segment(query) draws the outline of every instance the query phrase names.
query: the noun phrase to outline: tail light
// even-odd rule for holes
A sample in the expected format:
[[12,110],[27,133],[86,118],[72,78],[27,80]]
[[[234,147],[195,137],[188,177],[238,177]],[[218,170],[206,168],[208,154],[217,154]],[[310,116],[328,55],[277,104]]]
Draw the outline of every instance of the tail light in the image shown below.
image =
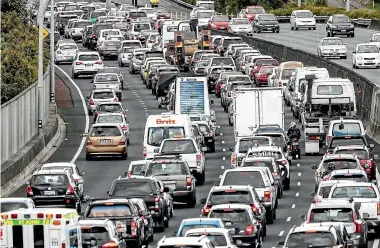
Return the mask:
[[91,98],[89,101],[90,106],[91,105],[94,105],[95,104],[93,99]]
[[121,129],[124,131],[128,130],[127,124],[126,126],[125,124],[121,126]]
[[254,232],[254,226],[252,225],[248,225],[245,229],[244,234],[247,235],[252,235]]
[[271,192],[269,191],[265,191],[264,193],[264,197],[266,202],[269,202],[271,197]]
[[66,248],[66,244],[63,242],[61,246],[61,248]]
[[31,186],[27,186],[26,192],[27,190],[27,195],[30,196],[34,195],[33,192],[32,187]]
[[237,164],[237,154],[232,154],[231,159],[231,164],[234,166],[238,165]]
[[354,222],[356,230],[355,229],[355,233],[361,233],[361,228],[362,228],[360,223],[356,220]]
[[130,225],[131,225],[131,235],[132,237],[136,237],[137,233],[137,223],[134,221],[132,221]]
[[256,215],[258,213],[258,209],[257,208],[254,204],[250,204],[252,210]]
[[380,203],[378,203],[377,206],[377,214],[379,217],[380,213]]
[[119,145],[125,145],[126,141],[126,138],[124,137],[122,137],[119,142]]
[[207,205],[206,207],[202,209],[202,215],[204,216],[208,216],[210,212],[211,206]]
[[145,158],[147,155],[147,150],[145,146],[143,148],[143,157]]
[[116,242],[112,241],[113,242],[109,242],[102,245],[102,248],[117,248],[118,246]]
[[96,35],[94,34],[93,33],[92,38],[96,38]]
[[116,96],[114,99],[114,102],[118,102],[119,100]]
[[131,174],[132,175],[130,170],[129,172],[128,170],[127,178],[131,178]]
[[57,51],[57,54],[61,54],[61,51]]
[[288,150],[292,149],[291,148],[291,145],[288,145]]
[[92,143],[90,139],[88,139],[87,142],[87,146],[92,146]]
[[332,136],[327,136],[327,141],[330,142],[332,138]]
[[95,62],[95,64],[102,65],[104,63],[102,61],[99,61]]
[[154,207],[156,211],[159,211],[159,204],[160,198],[158,195],[157,198],[156,196],[154,200],[155,204],[155,207]]
[[69,185],[66,192],[66,195],[70,195],[74,193],[74,188],[70,185]]
[[82,65],[84,63],[80,62],[76,62],[76,65]]
[[324,176],[323,179],[323,181],[327,181],[329,178],[329,176]]
[[286,165],[287,164],[287,160],[283,160],[280,162],[284,165]]
[[78,184],[79,182],[79,180],[78,179],[74,179],[75,184]]
[[200,166],[201,166],[201,158],[202,160],[201,154],[197,154],[196,157],[196,161],[197,167]]
[[186,180],[186,186],[189,187],[192,185],[192,181],[191,177],[187,177]]

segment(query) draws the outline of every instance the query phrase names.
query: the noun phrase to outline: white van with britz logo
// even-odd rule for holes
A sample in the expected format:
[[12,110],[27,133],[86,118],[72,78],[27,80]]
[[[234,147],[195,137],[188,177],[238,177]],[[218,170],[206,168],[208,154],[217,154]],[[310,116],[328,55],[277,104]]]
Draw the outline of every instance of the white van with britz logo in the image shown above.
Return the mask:
[[160,115],[150,115],[147,120],[145,129],[144,133],[143,152],[143,158],[155,155],[154,149],[159,148],[161,144],[164,139],[177,138],[185,138],[192,137],[193,134],[192,129],[192,124],[189,115],[177,114],[179,115],[168,113],[169,114],[164,113]]

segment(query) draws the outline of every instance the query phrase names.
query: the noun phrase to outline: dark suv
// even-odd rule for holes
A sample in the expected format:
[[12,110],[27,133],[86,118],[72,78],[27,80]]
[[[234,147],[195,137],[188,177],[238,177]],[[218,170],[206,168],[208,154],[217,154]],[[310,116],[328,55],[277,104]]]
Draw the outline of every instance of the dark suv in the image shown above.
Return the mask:
[[67,170],[41,170],[35,172],[32,177],[31,180],[26,182],[27,187],[26,189],[27,193],[27,197],[31,198],[34,202],[36,206],[63,205],[67,207],[74,208],[79,212],[81,211],[81,207],[80,192],[78,187],[74,180],[72,174]]
[[327,37],[333,37],[336,35],[347,35],[347,37],[354,37],[354,25],[351,23],[349,18],[345,15],[341,14],[336,14],[338,15],[334,15],[330,16],[327,22],[326,27]]

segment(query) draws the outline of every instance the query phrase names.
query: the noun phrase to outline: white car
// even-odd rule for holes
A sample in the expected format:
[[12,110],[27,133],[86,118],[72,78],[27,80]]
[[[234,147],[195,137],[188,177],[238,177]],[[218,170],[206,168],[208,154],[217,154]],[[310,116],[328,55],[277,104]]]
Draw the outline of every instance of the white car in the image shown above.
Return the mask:
[[98,69],[103,68],[104,66],[103,62],[98,52],[78,52],[73,62],[72,67],[72,78],[76,79],[78,76],[83,75],[92,75],[97,73]]
[[152,27],[150,23],[132,23],[130,29],[129,33],[128,34],[128,38],[131,40],[137,40],[139,39],[139,35],[140,31],[145,30],[152,30]]
[[53,163],[48,163],[43,165],[40,169],[45,171],[48,170],[57,170],[68,169],[72,175],[74,179],[74,182],[77,184],[80,191],[80,196],[83,197],[84,187],[84,181],[82,177],[82,176],[86,175],[86,172],[82,171],[79,170],[76,164],[72,163],[62,162],[57,162]]
[[196,10],[195,18],[198,19],[198,27],[208,27],[208,24],[210,19],[214,14],[215,16],[215,12],[214,10],[210,10],[202,9],[197,11]]
[[116,73],[97,73],[94,77],[92,82],[93,84],[93,88],[96,89],[110,89],[114,91],[120,101],[122,98],[122,83],[118,74]]
[[121,31],[118,29],[102,29],[104,30],[100,30],[99,36],[97,42],[97,46],[99,47],[106,38],[107,36],[112,35],[122,35]]
[[229,26],[228,31],[232,33],[235,33],[251,35],[253,34],[253,29],[251,23],[250,24],[247,18],[232,18],[229,23]]
[[159,38],[159,34],[157,33],[150,33],[147,38],[146,44],[146,48],[148,48],[152,50],[155,45],[155,43],[158,36]]
[[34,202],[31,198],[17,197],[10,197],[8,198],[0,198],[1,213],[2,213],[19,209],[21,208],[26,209],[30,209],[35,208],[35,206]]
[[84,31],[85,27],[91,25],[91,22],[87,20],[74,20],[68,31],[69,32],[68,37],[74,40],[80,40],[82,39],[82,35]]
[[119,102],[119,100],[116,94],[113,90],[109,89],[96,89],[92,91],[90,96],[86,97],[88,98],[88,111],[89,115],[92,115],[95,110],[98,103],[107,102]]
[[55,56],[54,60],[57,65],[60,63],[66,62],[70,62],[71,63],[74,59],[76,55],[79,50],[76,44],[70,43],[61,43],[55,52]]
[[210,239],[213,244],[215,248],[223,248],[227,247],[232,248],[236,248],[238,247],[234,244],[232,239],[230,235],[230,230],[222,228],[194,228],[196,229],[191,229],[187,231],[186,230],[185,237],[199,237],[205,235]]
[[323,57],[338,57],[343,59],[347,59],[347,43],[342,40],[341,38],[335,37],[329,37],[325,38],[322,38],[319,43],[317,47],[317,52],[318,56]]
[[370,40],[371,43],[374,44],[376,44],[380,49],[380,33],[377,33],[373,34]]
[[292,12],[290,20],[290,24],[291,30],[296,30],[304,28],[305,29],[311,29],[316,30],[316,21],[314,17],[314,14],[309,10],[296,10]]
[[128,171],[124,172],[124,176],[125,176],[128,178],[145,177],[141,175],[141,172],[145,170],[145,165],[146,167],[147,161],[145,160],[138,160],[136,161],[131,161],[128,167]]
[[106,40],[120,41],[121,42],[125,40],[125,39],[123,35],[111,35],[107,36]]
[[380,51],[378,46],[374,44],[370,43],[364,43],[360,44],[357,44],[355,49],[353,52],[352,60],[353,68],[368,67],[380,68]]

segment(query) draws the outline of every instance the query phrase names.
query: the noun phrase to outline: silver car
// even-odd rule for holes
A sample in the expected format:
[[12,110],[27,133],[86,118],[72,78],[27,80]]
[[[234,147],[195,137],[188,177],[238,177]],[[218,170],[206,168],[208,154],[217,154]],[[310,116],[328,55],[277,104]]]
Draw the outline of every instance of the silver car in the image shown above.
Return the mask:
[[116,94],[119,100],[121,100],[122,96],[122,82],[121,82],[118,74],[116,73],[99,73],[94,76],[93,82],[92,80],[94,90],[95,89],[112,89]]
[[103,102],[117,102],[119,101],[115,93],[112,89],[94,89],[91,93],[91,95],[87,97],[88,101],[88,102],[87,106],[89,115],[92,115],[93,113],[96,109],[97,104]]
[[248,36],[252,36],[253,32],[253,30],[252,26],[248,20],[247,18],[232,18],[229,23],[229,25],[228,32],[232,33],[241,34],[247,34]]
[[317,52],[318,56],[325,58],[328,57],[347,59],[347,43],[342,40],[341,38],[335,37],[327,37],[321,39],[317,47]]

